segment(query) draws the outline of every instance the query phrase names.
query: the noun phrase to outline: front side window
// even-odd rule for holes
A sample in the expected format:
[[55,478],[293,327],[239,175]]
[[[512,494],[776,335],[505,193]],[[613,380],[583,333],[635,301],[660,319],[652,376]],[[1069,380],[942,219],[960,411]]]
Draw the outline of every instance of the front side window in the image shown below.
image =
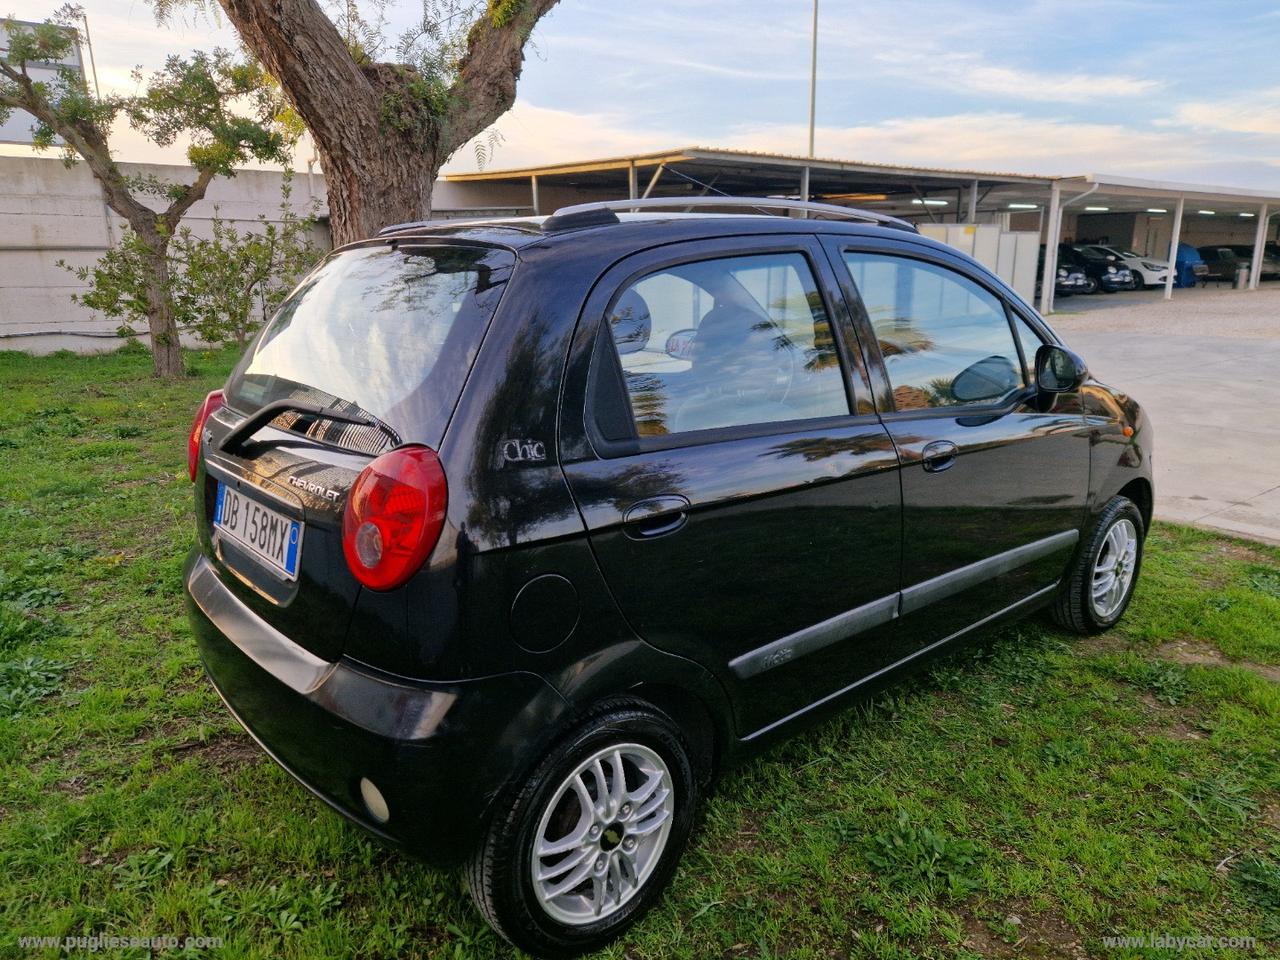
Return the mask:
[[1003,304],[997,297],[955,271],[930,263],[889,255],[846,252],[843,257],[871,322],[899,410],[991,405],[1003,403],[1026,386],[1021,361]]
[[732,257],[681,264],[648,275],[628,286],[615,298],[607,319],[630,410],[628,430],[640,437],[656,437],[702,430],[844,415],[850,411],[830,321],[807,260],[797,253]]

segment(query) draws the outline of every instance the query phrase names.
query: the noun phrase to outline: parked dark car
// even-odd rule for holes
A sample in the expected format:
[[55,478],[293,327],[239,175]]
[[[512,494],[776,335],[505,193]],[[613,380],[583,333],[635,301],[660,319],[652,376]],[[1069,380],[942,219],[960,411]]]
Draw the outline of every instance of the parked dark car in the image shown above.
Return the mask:
[[1223,245],[1210,245],[1197,248],[1207,268],[1207,272],[1202,279],[1229,282],[1234,281],[1237,270],[1242,267],[1247,269],[1249,265],[1249,258],[1239,256],[1232,247]]
[[[1260,277],[1263,280],[1280,279],[1280,250],[1273,244],[1266,244],[1263,248]],[[1231,245],[1229,248],[1246,267],[1251,265],[1255,247],[1251,245]]]
[[1086,293],[1094,293],[1100,290],[1106,293],[1114,293],[1124,290],[1135,289],[1135,282],[1132,273],[1117,256],[1097,253],[1088,247],[1078,247],[1068,244],[1062,244],[1059,248],[1059,263],[1082,270],[1090,282]]
[[[1091,292],[1091,286],[1087,276],[1081,268],[1060,264],[1056,267],[1055,292],[1055,297],[1064,297]],[[1045,253],[1045,248],[1041,245],[1037,268],[1036,296],[1039,296],[1042,287]]]
[[[334,252],[296,289],[195,418],[188,448],[198,538],[184,573],[189,612],[206,670],[228,707],[275,760],[338,813],[437,865],[463,863],[477,907],[503,937],[533,954],[564,955],[599,948],[651,907],[672,875],[715,773],[994,623],[1047,607],[1061,625],[1088,634],[1116,624],[1131,598],[1152,513],[1151,426],[1135,400],[1098,382],[1027,303],[979,263],[891,218],[792,200],[714,201],[733,216],[705,216],[713,201],[677,199],[691,214],[655,214],[663,201],[588,204],[542,219],[400,226]],[[810,219],[756,215],[760,208],[798,208]]]

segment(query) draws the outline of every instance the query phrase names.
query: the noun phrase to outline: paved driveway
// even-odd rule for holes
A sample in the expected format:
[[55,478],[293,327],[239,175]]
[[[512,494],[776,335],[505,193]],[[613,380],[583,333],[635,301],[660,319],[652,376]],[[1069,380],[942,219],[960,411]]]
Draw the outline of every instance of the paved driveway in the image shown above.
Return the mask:
[[1280,285],[1253,292],[1209,288],[1175,292],[1175,301],[1165,303],[1158,293],[1103,295],[1065,300],[1050,321],[1067,343],[1084,357],[1097,378],[1136,397],[1152,417],[1155,435],[1156,516],[1280,543]]

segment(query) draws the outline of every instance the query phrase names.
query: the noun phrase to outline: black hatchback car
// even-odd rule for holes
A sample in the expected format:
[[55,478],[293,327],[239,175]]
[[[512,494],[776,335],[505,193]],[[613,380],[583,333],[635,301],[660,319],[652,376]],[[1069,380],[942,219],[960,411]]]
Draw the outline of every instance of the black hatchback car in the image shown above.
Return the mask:
[[[682,200],[689,214],[655,213],[666,200],[582,205],[541,220],[405,225],[334,252],[294,292],[197,416],[189,439],[198,539],[185,573],[190,615],[209,676],[232,712],[275,760],[336,811],[437,865],[462,863],[478,908],[503,936],[535,954],[571,954],[600,946],[642,915],[672,876],[714,772],[988,625],[1047,607],[1064,626],[1086,633],[1114,625],[1130,601],[1152,512],[1151,428],[1135,400],[1094,380],[1033,309],[977,262],[891,218],[791,200]],[[807,218],[763,215],[763,210],[801,208]]]

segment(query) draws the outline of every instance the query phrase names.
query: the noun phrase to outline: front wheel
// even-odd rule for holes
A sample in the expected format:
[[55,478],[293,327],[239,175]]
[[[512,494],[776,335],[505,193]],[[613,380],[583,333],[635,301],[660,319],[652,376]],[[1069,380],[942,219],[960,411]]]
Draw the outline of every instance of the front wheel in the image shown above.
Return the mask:
[[1084,294],[1094,294],[1098,292],[1099,284],[1095,278],[1091,277],[1086,279],[1085,286],[1083,290]]
[[466,872],[469,888],[480,911],[499,934],[518,947],[538,956],[571,956],[598,949],[619,935],[655,903],[672,875],[689,836],[699,800],[698,784],[683,735],[666,716],[644,704],[615,700],[597,707],[569,737],[556,746],[494,817]]
[[1077,633],[1090,634],[1108,629],[1121,619],[1131,599],[1140,572],[1145,536],[1145,527],[1141,511],[1126,497],[1116,496],[1109,501],[1091,531],[1086,542],[1075,556],[1051,613],[1058,624]]

